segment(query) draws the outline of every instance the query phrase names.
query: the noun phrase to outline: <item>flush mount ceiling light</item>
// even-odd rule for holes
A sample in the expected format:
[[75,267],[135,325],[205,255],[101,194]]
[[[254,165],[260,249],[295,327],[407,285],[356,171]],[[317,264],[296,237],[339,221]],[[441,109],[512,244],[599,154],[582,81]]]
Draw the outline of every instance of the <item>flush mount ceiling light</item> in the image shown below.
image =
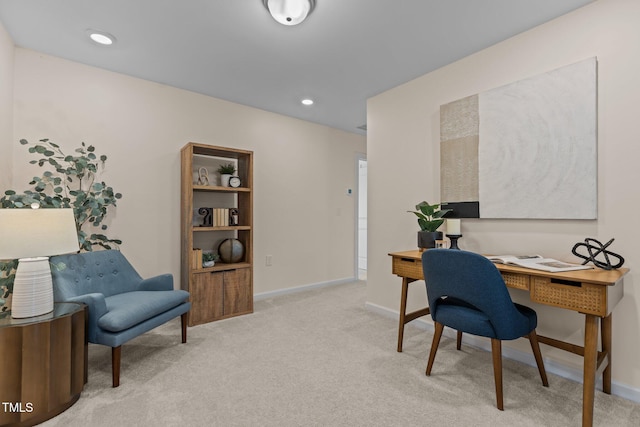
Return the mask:
[[269,11],[273,18],[278,22],[284,25],[290,26],[299,24],[304,21],[309,14],[313,11],[316,1],[314,0],[262,0],[264,5]]
[[301,100],[301,103],[306,106],[310,106],[314,104],[314,101],[312,99],[306,98]]
[[98,44],[107,46],[113,44],[116,40],[114,36],[108,33],[101,31],[94,30],[89,29],[86,32],[92,41]]

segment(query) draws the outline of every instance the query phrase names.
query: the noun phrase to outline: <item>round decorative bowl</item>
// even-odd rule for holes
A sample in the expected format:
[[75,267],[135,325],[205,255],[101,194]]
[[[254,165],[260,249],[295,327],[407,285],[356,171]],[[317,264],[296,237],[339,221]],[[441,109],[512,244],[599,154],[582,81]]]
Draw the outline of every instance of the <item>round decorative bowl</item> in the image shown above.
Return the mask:
[[244,247],[241,241],[235,239],[229,238],[231,239],[226,239],[219,244],[218,251],[219,255],[222,262],[229,263],[235,263],[239,262],[243,259],[244,253]]

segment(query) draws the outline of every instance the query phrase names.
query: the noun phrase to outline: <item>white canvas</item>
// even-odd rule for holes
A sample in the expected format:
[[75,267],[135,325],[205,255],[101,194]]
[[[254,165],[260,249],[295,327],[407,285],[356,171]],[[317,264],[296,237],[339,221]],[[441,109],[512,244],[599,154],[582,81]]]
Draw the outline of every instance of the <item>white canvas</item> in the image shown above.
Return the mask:
[[596,57],[584,61],[479,94],[479,200],[481,218],[596,219],[597,213]]

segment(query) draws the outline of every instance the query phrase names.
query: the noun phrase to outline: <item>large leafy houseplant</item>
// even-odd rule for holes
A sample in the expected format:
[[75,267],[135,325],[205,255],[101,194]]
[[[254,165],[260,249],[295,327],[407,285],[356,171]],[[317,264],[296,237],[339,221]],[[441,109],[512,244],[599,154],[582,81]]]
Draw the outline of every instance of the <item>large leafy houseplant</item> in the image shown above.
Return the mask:
[[[30,183],[34,188],[20,193],[14,190],[6,190],[0,200],[0,208],[28,208],[35,203],[44,208],[73,208],[79,244],[82,251],[92,251],[95,246],[112,249],[123,243],[118,239],[112,239],[103,234],[108,226],[104,223],[109,207],[116,207],[116,201],[122,197],[103,181],[98,181],[97,176],[105,164],[108,156],[96,154],[95,147],[84,143],[71,154],[65,154],[60,146],[45,138],[33,145],[24,139],[20,139],[20,144],[29,146],[28,152],[37,156],[31,163],[46,169],[40,177],[34,177]],[[17,259],[0,263],[0,299],[7,298],[12,292]],[[103,232],[94,232],[90,227],[98,227]]]

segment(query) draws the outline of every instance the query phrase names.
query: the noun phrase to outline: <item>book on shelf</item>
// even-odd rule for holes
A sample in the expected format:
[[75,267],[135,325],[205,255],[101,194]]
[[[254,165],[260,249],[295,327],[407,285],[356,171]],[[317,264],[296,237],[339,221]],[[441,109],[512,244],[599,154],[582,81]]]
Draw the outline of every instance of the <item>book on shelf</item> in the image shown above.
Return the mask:
[[225,213],[226,208],[214,208],[213,210],[214,216],[214,220],[213,225],[217,227],[220,226],[225,226],[229,224],[227,223],[229,222],[225,221],[226,216]]
[[498,263],[545,271],[550,272],[563,272],[568,271],[592,269],[592,267],[588,265],[584,265],[569,263],[551,258],[546,258],[539,255],[499,255],[497,256],[487,256],[488,259],[495,263]]
[[192,268],[195,269],[201,269],[202,267],[202,250],[199,248],[193,248],[192,264]]
[[214,208],[214,226],[232,226],[237,225],[237,209],[233,208]]

